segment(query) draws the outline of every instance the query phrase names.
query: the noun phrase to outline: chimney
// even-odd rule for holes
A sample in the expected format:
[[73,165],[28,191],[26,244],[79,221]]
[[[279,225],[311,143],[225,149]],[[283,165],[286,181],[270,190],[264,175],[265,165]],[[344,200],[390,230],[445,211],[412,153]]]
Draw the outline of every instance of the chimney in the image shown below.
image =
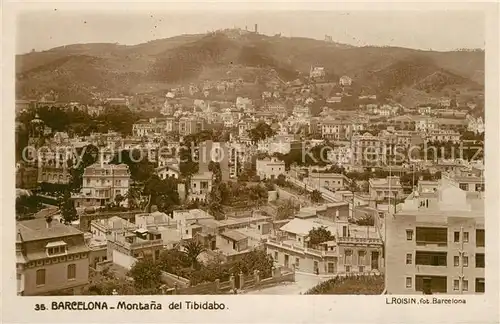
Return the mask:
[[256,30],[254,30],[257,35],[258,31],[258,24],[255,24],[254,29]]
[[51,224],[53,219],[52,216],[48,216],[47,218],[46,216],[46,226],[47,228],[51,228]]

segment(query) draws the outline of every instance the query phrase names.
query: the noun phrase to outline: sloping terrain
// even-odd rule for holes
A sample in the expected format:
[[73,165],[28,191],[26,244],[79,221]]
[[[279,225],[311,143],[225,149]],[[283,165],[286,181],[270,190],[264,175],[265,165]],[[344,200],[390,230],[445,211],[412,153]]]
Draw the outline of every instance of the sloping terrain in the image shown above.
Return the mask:
[[60,100],[87,100],[95,93],[114,95],[133,93],[150,89],[166,89],[171,85],[198,81],[202,79],[219,79],[223,76],[232,77],[231,73],[254,75],[265,74],[272,70],[284,81],[290,81],[301,75],[307,75],[311,66],[324,66],[329,76],[336,78],[342,75],[349,75],[355,82],[375,91],[380,89],[394,92],[403,89],[412,89],[424,92],[438,92],[450,86],[481,88],[484,84],[484,52],[433,52],[391,47],[358,47],[304,38],[271,37],[252,34],[235,36],[222,33],[213,34],[183,35],[132,46],[113,44],[77,44],[55,48],[48,51],[25,54],[16,56],[17,85],[16,92],[18,98],[34,98],[52,89],[60,95]]

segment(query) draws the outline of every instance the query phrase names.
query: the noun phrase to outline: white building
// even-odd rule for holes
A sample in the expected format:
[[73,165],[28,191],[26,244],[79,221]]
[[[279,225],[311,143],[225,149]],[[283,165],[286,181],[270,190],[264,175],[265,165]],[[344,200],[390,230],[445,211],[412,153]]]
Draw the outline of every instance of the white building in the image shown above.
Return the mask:
[[342,76],[339,80],[339,84],[343,86],[350,86],[352,83],[352,79],[350,77],[346,76]]
[[273,157],[274,158],[266,158],[262,160],[256,160],[256,172],[258,176],[262,179],[273,179],[277,178],[281,174],[285,174],[285,162],[277,159]]
[[[83,176],[83,182],[81,192],[73,197],[76,207],[97,206],[103,206],[108,203],[115,202],[117,196],[125,197],[129,189],[130,183],[130,176],[129,167],[124,164],[115,165],[111,164],[95,164],[85,168]],[[122,203],[123,205],[127,205],[126,198]]]

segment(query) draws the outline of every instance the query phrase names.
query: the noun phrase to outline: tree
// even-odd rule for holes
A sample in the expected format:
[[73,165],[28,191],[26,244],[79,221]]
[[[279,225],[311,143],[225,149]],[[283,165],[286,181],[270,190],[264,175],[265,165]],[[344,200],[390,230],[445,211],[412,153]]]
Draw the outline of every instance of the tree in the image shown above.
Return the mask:
[[282,202],[278,205],[277,212],[275,220],[281,220],[291,218],[293,217],[299,206],[296,205],[292,199],[285,200],[287,201]]
[[160,255],[159,263],[162,270],[171,273],[178,273],[178,269],[189,267],[190,265],[190,261],[187,254],[177,249],[170,249],[168,250],[164,250]]
[[258,270],[261,278],[269,278],[272,274],[273,260],[271,256],[262,250],[253,250],[245,254],[241,260],[235,262],[231,267],[231,272],[236,273],[243,272],[243,274],[253,274],[253,270]]
[[320,202],[322,200],[322,196],[320,191],[315,189],[311,192],[310,197],[311,200],[316,203]]
[[76,208],[75,208],[73,200],[71,199],[71,195],[69,190],[67,190],[64,194],[60,203],[60,206],[61,214],[65,224],[69,224],[74,221],[78,219]]
[[154,164],[149,161],[147,157],[142,151],[135,149],[133,150],[123,150],[117,153],[110,162],[110,164],[126,164],[129,168],[132,180],[137,181],[135,182],[143,183],[149,179],[155,172]]
[[216,183],[220,183],[222,180],[222,174],[221,167],[219,162],[210,161],[208,166],[208,170],[214,173],[214,182]]
[[15,209],[16,207],[16,213],[18,216],[22,216],[35,213],[39,211],[43,206],[36,195],[21,195],[16,198]]
[[282,187],[286,185],[286,176],[282,174],[278,175],[278,176],[276,180],[276,183],[277,185]]
[[330,231],[324,226],[319,226],[321,227],[311,229],[308,234],[309,240],[309,244],[312,246],[316,246],[321,243],[331,240],[334,238]]
[[129,188],[125,195],[125,199],[127,199],[129,208],[132,209],[137,208],[139,205],[140,196],[141,196],[139,191],[137,188],[133,187],[129,187]]
[[248,131],[249,136],[253,143],[256,143],[269,137],[271,137],[275,135],[275,131],[267,124],[264,122],[259,122],[256,126]]
[[196,268],[198,264],[198,260],[197,259],[200,253],[201,254],[205,250],[202,244],[197,241],[189,241],[184,247],[186,255],[189,261],[191,266]]
[[144,187],[143,194],[150,197],[150,203],[148,207],[149,211],[152,205],[156,205],[159,211],[166,212],[170,211],[173,206],[179,205],[180,201],[179,195],[177,189],[177,180],[173,178],[161,179],[155,174],[146,182]]
[[81,149],[77,149],[77,156],[75,157],[76,161],[70,160],[68,162],[68,166],[70,169],[70,176],[69,187],[72,192],[79,192],[83,184],[83,175],[85,168],[94,164],[98,161],[99,155],[99,149],[95,145],[89,144]]
[[125,199],[125,197],[120,194],[117,194],[115,197],[115,201],[117,205],[120,205],[122,201],[123,202]]
[[160,264],[156,262],[155,263],[151,257],[146,257],[139,260],[133,265],[128,274],[134,279],[134,285],[136,289],[143,290],[154,290],[158,289],[161,284],[160,277],[161,279],[161,271]]

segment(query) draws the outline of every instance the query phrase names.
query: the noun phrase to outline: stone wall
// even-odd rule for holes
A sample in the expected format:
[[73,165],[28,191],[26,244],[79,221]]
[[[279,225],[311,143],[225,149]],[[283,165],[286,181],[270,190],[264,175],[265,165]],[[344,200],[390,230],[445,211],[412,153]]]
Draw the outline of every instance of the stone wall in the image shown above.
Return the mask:
[[[250,290],[259,289],[263,287],[273,286],[283,282],[295,282],[295,272],[288,269],[284,270],[280,268],[273,268],[272,277],[261,279],[258,270],[255,270],[253,274],[249,274],[245,275],[242,273],[239,274],[239,291],[244,290]],[[237,282],[235,276],[232,274],[229,281],[221,282],[218,278],[215,282],[205,283],[195,286],[183,288],[180,288],[178,284],[175,284],[173,289],[168,289],[164,290],[164,294],[191,295],[204,295],[227,294],[231,294],[237,287]]]

